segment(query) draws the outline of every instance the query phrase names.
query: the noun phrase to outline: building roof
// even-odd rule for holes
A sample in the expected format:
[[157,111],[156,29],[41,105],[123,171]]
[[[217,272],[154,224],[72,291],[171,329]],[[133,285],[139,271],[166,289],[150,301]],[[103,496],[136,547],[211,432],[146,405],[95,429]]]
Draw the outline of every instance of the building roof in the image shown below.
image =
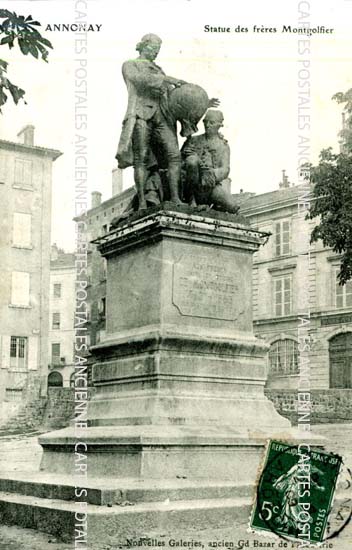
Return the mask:
[[52,247],[52,254],[50,262],[50,269],[58,269],[63,268],[74,267],[76,258],[74,253],[68,253],[54,245]]
[[97,207],[91,208],[84,214],[80,216],[74,217],[74,221],[78,221],[85,218],[85,216],[91,216],[95,214],[105,210],[106,208],[113,207],[115,204],[124,200],[127,198],[132,198],[136,193],[135,186],[131,186],[126,189],[120,193],[113,196],[106,200],[102,202]]
[[52,160],[56,160],[63,153],[58,150],[37,146],[27,145],[18,142],[14,142],[6,140],[0,139],[0,149],[4,149],[15,150],[21,152],[29,153],[34,154],[32,153],[38,154],[44,156],[48,156],[52,158]]
[[249,213],[262,209],[270,208],[271,209],[284,206],[298,202],[299,198],[305,196],[309,189],[308,184],[303,184],[301,185],[293,186],[286,188],[276,189],[278,190],[250,196],[242,205],[241,212],[251,214]]

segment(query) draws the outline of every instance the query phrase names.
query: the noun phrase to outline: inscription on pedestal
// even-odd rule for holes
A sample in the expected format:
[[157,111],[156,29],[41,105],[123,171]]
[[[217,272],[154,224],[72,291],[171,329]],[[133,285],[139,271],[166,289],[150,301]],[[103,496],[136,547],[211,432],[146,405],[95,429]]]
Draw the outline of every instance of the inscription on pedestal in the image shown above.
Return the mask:
[[242,300],[239,296],[239,282],[238,277],[234,271],[235,267],[221,262],[217,263],[207,257],[190,257],[182,256],[181,260],[173,264],[173,303],[182,315],[187,316],[211,318],[226,320],[236,320],[243,311]]

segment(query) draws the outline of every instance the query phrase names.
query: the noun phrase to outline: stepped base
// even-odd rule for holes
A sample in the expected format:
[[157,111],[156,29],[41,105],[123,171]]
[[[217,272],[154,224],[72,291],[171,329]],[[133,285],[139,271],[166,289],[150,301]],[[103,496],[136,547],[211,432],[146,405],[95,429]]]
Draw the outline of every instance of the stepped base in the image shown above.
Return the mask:
[[[75,528],[79,528],[93,547],[95,542],[119,544],[126,544],[126,540],[139,538],[153,532],[164,533],[171,530],[199,531],[213,525],[217,527],[229,527],[248,518],[253,497],[253,488],[220,481],[205,483],[180,480],[149,481],[132,479],[97,479],[86,484],[88,506],[73,501],[77,477],[47,476],[45,481],[41,481],[42,473],[22,474],[15,474],[2,475],[0,479],[0,512],[2,523],[19,525],[48,533],[67,541],[74,540]],[[87,513],[87,524],[79,524],[75,518],[77,511],[82,519],[82,512]]]
[[149,480],[130,478],[121,479],[111,478],[101,478],[83,481],[76,476],[44,475],[40,472],[11,472],[1,474],[0,481],[0,492],[24,495],[46,500],[50,499],[66,501],[75,501],[75,489],[79,486],[86,489],[87,493],[85,497],[86,503],[101,506],[117,505],[127,502],[135,504],[140,503],[163,501],[168,500],[173,501],[184,500],[247,497],[252,495],[253,487],[219,480],[205,481],[194,481],[186,479],[175,479]]
[[[201,427],[152,425],[146,426],[91,427],[84,430],[84,439],[85,445],[84,460],[89,478],[100,477],[136,478],[147,479],[187,478],[195,480],[203,478],[207,480],[216,479],[228,480],[245,485],[254,483],[257,476],[257,472],[263,456],[266,443],[268,438],[301,442],[305,441],[318,446],[322,444],[321,438],[316,438],[310,434],[303,434],[291,428],[277,430],[242,430],[228,427],[212,426]],[[77,471],[77,457],[75,453],[75,446],[79,440],[73,427],[43,435],[38,439],[44,451],[40,469],[48,473],[58,473],[71,476]]]

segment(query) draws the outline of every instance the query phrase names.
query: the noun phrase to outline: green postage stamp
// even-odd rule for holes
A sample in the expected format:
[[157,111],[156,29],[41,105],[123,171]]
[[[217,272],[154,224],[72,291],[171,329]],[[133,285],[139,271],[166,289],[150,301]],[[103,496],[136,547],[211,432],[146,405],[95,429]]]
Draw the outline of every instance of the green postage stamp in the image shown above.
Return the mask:
[[311,449],[308,444],[292,445],[273,440],[269,442],[266,454],[264,466],[257,487],[256,501],[253,508],[250,525],[253,530],[271,532],[281,537],[303,541],[310,543],[321,543],[324,539],[338,476],[342,462],[342,457],[315,449]]

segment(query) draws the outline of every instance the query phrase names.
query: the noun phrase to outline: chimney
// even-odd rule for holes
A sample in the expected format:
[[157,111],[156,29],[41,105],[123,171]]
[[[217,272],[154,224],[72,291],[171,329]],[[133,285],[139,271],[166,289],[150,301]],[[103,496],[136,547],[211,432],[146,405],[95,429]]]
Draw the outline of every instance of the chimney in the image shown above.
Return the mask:
[[95,208],[99,206],[101,203],[102,194],[101,193],[97,191],[93,191],[91,194],[91,208]]
[[26,125],[17,135],[18,139],[19,137],[19,142],[25,145],[32,146],[34,145],[34,133],[35,127],[32,125]]
[[56,243],[54,243],[51,247],[51,261],[53,261],[57,260],[59,255],[59,251],[58,247]]
[[291,183],[290,183],[287,175],[285,170],[282,170],[282,181],[279,182],[279,188],[282,189],[289,188],[291,185]]
[[112,197],[121,193],[123,189],[123,173],[122,169],[118,168],[112,170]]

